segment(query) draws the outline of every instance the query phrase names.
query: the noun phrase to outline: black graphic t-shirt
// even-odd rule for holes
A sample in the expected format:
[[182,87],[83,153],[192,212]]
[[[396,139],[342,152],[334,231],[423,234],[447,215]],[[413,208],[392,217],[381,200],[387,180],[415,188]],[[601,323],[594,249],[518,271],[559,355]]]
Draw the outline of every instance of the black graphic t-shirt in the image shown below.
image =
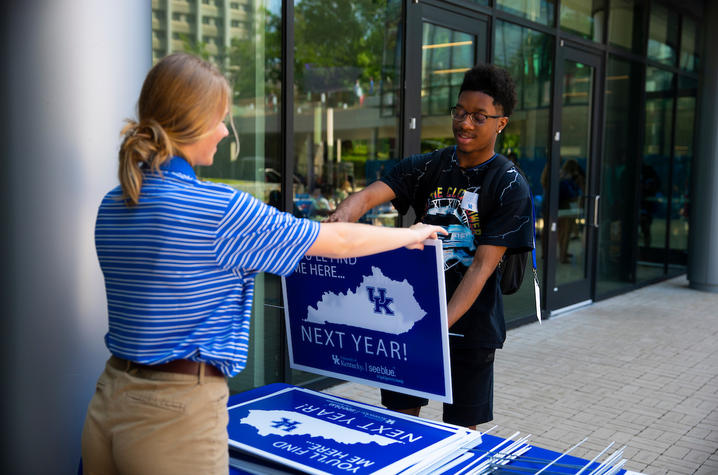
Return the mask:
[[[450,299],[471,263],[477,247],[481,245],[506,246],[508,252],[529,252],[533,245],[532,211],[529,187],[522,175],[514,166],[501,175],[495,175],[503,160],[498,155],[474,168],[466,169],[459,167],[454,146],[436,152],[411,156],[401,161],[382,179],[396,194],[393,204],[402,215],[413,207],[418,221],[443,226],[450,234],[443,239],[444,262],[447,298]],[[450,332],[461,336],[452,336],[452,345],[465,347],[501,348],[506,336],[503,308],[498,272],[496,270],[487,281],[481,293],[465,315],[451,327]],[[494,177],[487,183],[486,177]]]

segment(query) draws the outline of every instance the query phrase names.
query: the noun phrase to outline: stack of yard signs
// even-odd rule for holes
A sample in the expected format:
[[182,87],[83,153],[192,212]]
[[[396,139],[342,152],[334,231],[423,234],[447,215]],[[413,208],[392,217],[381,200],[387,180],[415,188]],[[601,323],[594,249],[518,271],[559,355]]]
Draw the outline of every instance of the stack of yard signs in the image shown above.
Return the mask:
[[[312,474],[336,473],[361,474],[403,474],[436,473],[437,469],[480,444],[481,436],[479,432],[456,426],[429,421],[301,388],[279,385],[276,391],[229,406],[230,420],[228,427],[231,450],[239,453],[249,455],[253,464],[260,464],[264,461]],[[253,472],[245,465],[245,471]]]
[[328,474],[399,474],[403,475],[513,473],[579,473],[606,474],[623,473],[622,449],[608,456],[603,462],[597,461],[611,446],[589,462],[569,455],[583,441],[561,454],[528,445],[529,436],[519,437],[519,432],[506,439],[456,426],[418,418],[306,389],[284,384],[274,384],[232,397],[229,412],[230,463],[232,472],[267,475],[293,473]]

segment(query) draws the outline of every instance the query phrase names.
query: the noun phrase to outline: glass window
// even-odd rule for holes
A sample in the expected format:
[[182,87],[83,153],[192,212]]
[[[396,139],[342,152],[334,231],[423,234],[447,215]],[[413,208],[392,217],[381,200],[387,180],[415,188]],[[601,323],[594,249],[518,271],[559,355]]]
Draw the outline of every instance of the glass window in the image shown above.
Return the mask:
[[[195,33],[190,34],[170,32],[170,36],[176,40],[166,49],[156,50],[155,61],[168,54],[179,51],[185,51],[215,62],[228,78],[233,90],[231,113],[241,145],[238,155],[236,141],[232,134],[219,144],[212,166],[196,168],[196,173],[203,179],[225,183],[237,189],[245,191],[265,202],[271,202],[280,188],[279,176],[281,151],[279,104],[281,85],[281,2],[273,1],[253,13],[253,17],[240,30],[241,36],[234,36],[226,40],[220,36],[202,39]],[[231,390],[236,392],[280,380],[283,362],[281,358],[283,340],[279,338],[281,315],[273,306],[279,306],[281,293],[279,277],[261,273],[256,279],[254,311],[250,339],[250,347],[246,369],[229,382]],[[188,21],[195,21],[194,17],[186,16],[181,20],[165,26],[170,30],[176,28],[183,32],[194,31]],[[152,0],[153,9],[162,10],[166,2],[159,0]]]
[[[318,0],[295,0],[294,129],[294,187],[293,192],[294,214],[312,219],[321,220],[335,209],[336,205],[350,194],[360,190],[388,171],[399,160],[399,104],[401,56],[401,0],[381,0],[351,3],[351,9],[343,2],[329,3]],[[394,226],[398,214],[389,203],[370,211],[361,221]],[[294,385],[304,382],[316,376],[294,371],[291,378]]]
[[698,50],[698,29],[696,21],[690,18],[684,16],[681,32],[681,42],[680,65],[681,68],[689,71],[697,71],[699,63]]
[[[494,42],[494,63],[507,69],[515,82],[518,102],[505,131],[500,135],[496,150],[516,161],[528,179],[533,196],[536,215],[537,255],[540,277],[544,245],[543,232],[543,210],[545,191],[543,178],[548,156],[551,117],[550,111],[554,40],[551,36],[504,21],[496,21]],[[504,297],[505,307],[505,317],[508,322],[535,313],[535,306],[533,298],[533,278],[526,277],[520,290],[516,294]]]
[[563,30],[575,33],[585,38],[599,42],[603,42],[603,30],[605,23],[606,5],[605,0],[562,0],[560,6],[560,25]]
[[455,140],[451,132],[451,124],[448,115],[450,106],[455,105],[465,72],[474,66],[474,35],[431,24],[425,22],[423,26],[421,88],[421,107],[422,119],[420,152],[424,153],[455,144]]
[[587,184],[591,183],[592,160],[592,113],[594,109],[595,67],[570,59],[564,59],[562,77],[562,97],[559,105],[561,130],[560,135],[558,189],[558,212],[556,224],[557,250],[558,261],[555,268],[555,283],[559,286],[582,280],[586,278],[590,254],[586,250],[587,237],[589,228],[588,213],[590,202],[587,196]]
[[509,13],[546,25],[554,25],[555,0],[495,0],[496,7]]
[[673,130],[673,88],[674,74],[657,68],[648,67],[646,73],[646,115],[644,149],[639,178],[640,188],[640,199],[639,204],[640,214],[639,223],[637,280],[641,281],[663,276],[666,254],[666,238],[668,218],[668,198],[670,190],[670,161]]
[[636,202],[635,195],[636,171],[636,161],[640,155],[640,146],[635,139],[638,135],[637,120],[641,113],[639,101],[630,100],[642,94],[641,65],[609,55],[607,66],[605,93],[605,126],[603,160],[601,166],[601,183],[596,292],[600,296],[630,287],[635,280],[633,252],[637,225],[635,216]]
[[[320,219],[332,212],[338,202],[372,182],[391,168],[398,158],[398,137],[400,69],[400,29],[401,1],[395,0],[356,3],[353,8],[343,8],[339,3],[331,7],[319,0],[295,0],[295,151],[295,182],[294,199],[297,213],[313,219]],[[370,213],[369,220],[393,225],[392,209],[383,209]],[[329,24],[340,24],[342,28],[325,28]]]
[[647,57],[668,65],[675,65],[677,57],[678,34],[679,26],[679,17],[676,13],[661,5],[653,3],[651,7],[650,18],[648,48]]
[[676,273],[685,271],[687,259],[687,254],[689,223],[691,179],[691,165],[693,157],[693,152],[696,102],[696,97],[698,82],[690,78],[679,78],[679,84],[677,102],[674,147],[674,153],[672,169],[669,246],[669,272]]
[[611,0],[609,3],[608,34],[609,43],[626,48],[635,52],[641,52],[644,38],[642,24],[643,14],[640,1],[634,0]]

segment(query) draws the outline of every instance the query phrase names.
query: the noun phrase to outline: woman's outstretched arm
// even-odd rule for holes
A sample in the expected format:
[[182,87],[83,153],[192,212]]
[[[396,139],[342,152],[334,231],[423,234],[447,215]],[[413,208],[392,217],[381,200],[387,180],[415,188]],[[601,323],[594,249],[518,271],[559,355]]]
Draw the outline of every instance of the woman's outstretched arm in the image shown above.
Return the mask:
[[318,237],[306,254],[314,256],[322,256],[335,258],[358,257],[382,252],[402,247],[406,247],[410,249],[423,249],[423,242],[427,239],[436,239],[439,233],[448,234],[442,227],[418,223],[408,228],[393,228],[354,223],[334,222],[332,223],[321,223]]

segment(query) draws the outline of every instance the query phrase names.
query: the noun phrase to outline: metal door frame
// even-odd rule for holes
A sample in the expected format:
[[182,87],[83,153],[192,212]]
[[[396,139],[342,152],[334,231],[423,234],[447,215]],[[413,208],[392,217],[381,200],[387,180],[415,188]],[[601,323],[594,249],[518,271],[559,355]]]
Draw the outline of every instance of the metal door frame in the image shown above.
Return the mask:
[[[489,56],[488,46],[489,24],[489,16],[476,12],[468,11],[464,8],[451,8],[451,5],[434,5],[423,2],[417,3],[409,2],[405,4],[407,29],[404,53],[404,73],[403,78],[404,88],[401,125],[402,135],[401,148],[402,158],[418,153],[420,149],[421,127],[421,78],[422,56],[422,39],[423,23],[427,22],[443,27],[467,33],[477,38],[474,50],[474,64],[488,60]],[[447,111],[447,122],[449,116]]]
[[[559,38],[557,48],[555,66],[552,120],[552,138],[551,145],[547,231],[546,256],[544,276],[546,301],[546,309],[553,314],[572,307],[593,301],[595,295],[596,265],[599,223],[601,156],[603,140],[603,106],[604,74],[605,67],[603,55],[584,48],[578,44],[572,44],[565,40]],[[586,219],[589,223],[586,228],[586,264],[585,279],[561,285],[556,284],[556,272],[558,263],[557,248],[558,234],[555,227],[558,219],[559,174],[561,164],[560,149],[560,138],[563,98],[564,64],[566,60],[575,61],[594,68],[592,95],[590,156],[587,173],[588,177],[585,199],[589,201],[587,208]]]

